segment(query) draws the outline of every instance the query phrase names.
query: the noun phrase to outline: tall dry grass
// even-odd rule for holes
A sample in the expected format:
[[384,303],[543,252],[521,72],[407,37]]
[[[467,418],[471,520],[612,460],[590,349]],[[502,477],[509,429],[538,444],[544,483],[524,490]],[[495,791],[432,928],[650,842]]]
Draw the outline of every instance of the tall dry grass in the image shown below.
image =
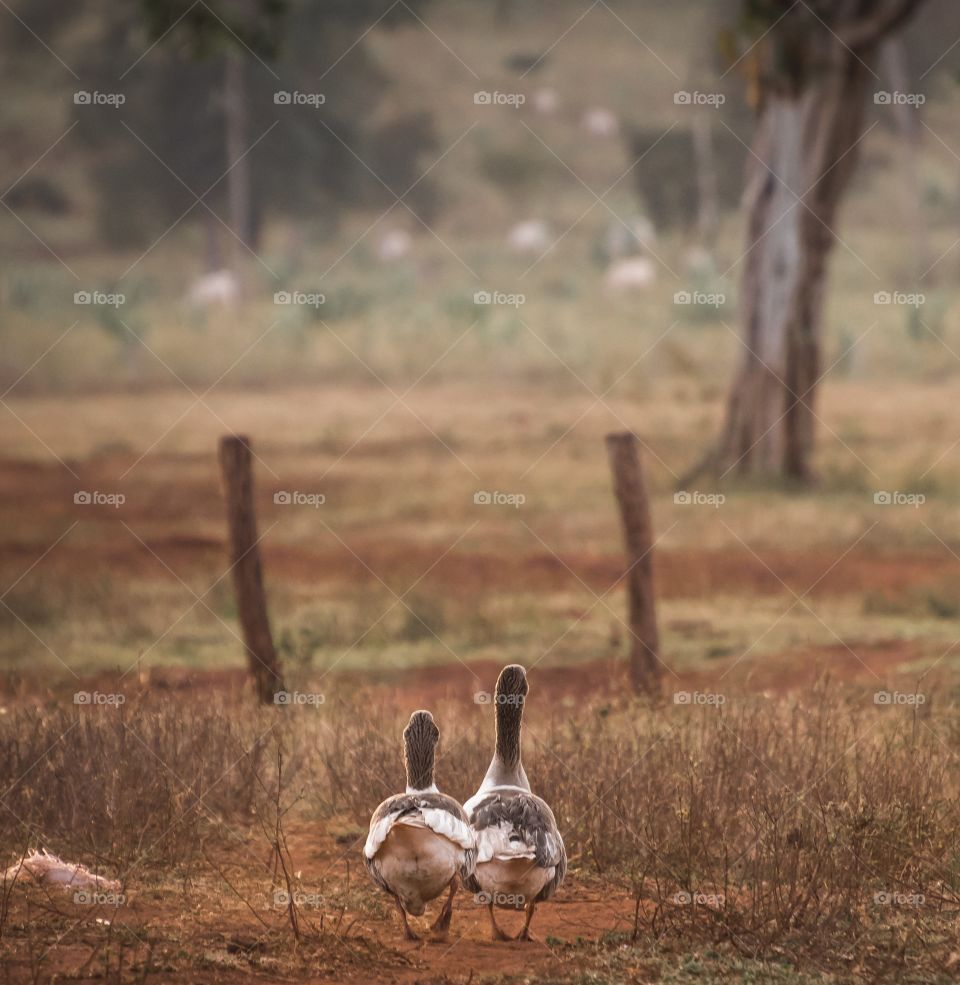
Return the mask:
[[[873,695],[823,685],[802,699],[730,699],[723,707],[613,705],[587,701],[571,707],[532,706],[525,735],[527,769],[535,788],[554,808],[572,860],[572,877],[632,893],[637,903],[636,933],[727,942],[746,954],[850,953],[882,939],[942,940],[960,914],[960,786],[955,767],[960,731],[952,711],[925,704],[905,709],[874,704]],[[4,797],[0,828],[5,846],[42,845],[97,861],[110,872],[142,879],[158,868],[176,872],[207,855],[205,847],[252,828],[273,809],[289,818],[349,820],[358,835],[379,800],[403,787],[398,735],[408,712],[380,694],[308,708],[256,709],[221,699],[208,702],[143,699],[116,709],[58,708],[13,711],[0,720],[0,759]],[[438,771],[441,788],[464,800],[477,787],[488,763],[492,733],[488,707],[452,703],[434,708],[443,733]],[[283,791],[278,790],[278,751],[284,755]]]

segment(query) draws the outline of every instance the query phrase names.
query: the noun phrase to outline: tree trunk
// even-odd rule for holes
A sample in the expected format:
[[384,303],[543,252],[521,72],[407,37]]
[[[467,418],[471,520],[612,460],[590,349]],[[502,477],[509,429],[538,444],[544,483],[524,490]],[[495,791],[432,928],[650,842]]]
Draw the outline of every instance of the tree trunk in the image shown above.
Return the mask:
[[628,432],[607,435],[606,442],[622,524],[628,566],[626,576],[628,604],[628,621],[631,638],[629,665],[631,684],[637,693],[654,693],[659,690],[662,673],[662,665],[659,658],[659,641],[656,617],[652,560],[653,535],[649,505],[635,435]]
[[227,436],[221,439],[219,453],[228,517],[231,570],[250,674],[254,682],[259,700],[264,703],[274,703],[276,693],[284,690],[269,624],[258,543],[256,518],[254,507],[250,444],[247,438],[240,436]]
[[748,253],[741,286],[741,318],[745,351],[728,400],[727,416],[714,466],[721,476],[731,471],[779,476],[804,482],[812,480],[816,390],[821,366],[821,328],[827,262],[835,237],[832,231],[840,201],[855,166],[856,144],[862,135],[868,70],[854,55],[844,51],[836,56],[841,63],[819,82],[800,93],[768,93],[765,99],[748,167],[745,203],[748,215],[747,236]]
[[856,166],[857,146],[864,133],[864,106],[878,47],[919,8],[924,0],[835,0],[828,13],[829,23],[805,4],[791,4],[779,15],[775,4],[767,10],[773,21],[744,55],[759,117],[754,145],[748,158],[744,204],[747,214],[747,248],[740,296],[743,352],[728,399],[725,422],[716,448],[681,482],[682,486],[707,467],[722,477],[733,471],[806,482],[813,479],[815,405],[821,368],[822,324],[827,261],[834,242],[838,206]]

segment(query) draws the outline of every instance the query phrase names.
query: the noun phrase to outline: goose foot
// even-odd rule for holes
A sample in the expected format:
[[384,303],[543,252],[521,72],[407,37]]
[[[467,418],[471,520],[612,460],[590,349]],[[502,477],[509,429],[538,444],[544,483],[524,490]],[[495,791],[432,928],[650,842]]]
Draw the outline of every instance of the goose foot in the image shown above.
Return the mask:
[[421,939],[410,927],[408,921],[406,912],[398,897],[394,896],[395,904],[400,914],[406,940],[415,942],[419,942]]
[[443,942],[447,940],[452,917],[454,897],[459,887],[458,879],[455,875],[450,884],[450,892],[437,919],[431,927],[431,942]]
[[524,926],[520,933],[516,936],[515,940],[529,942],[537,942],[537,940],[530,932],[529,928],[534,912],[536,904],[532,902],[527,905]]
[[488,910],[491,926],[491,939],[495,941],[510,941],[514,939],[504,933],[498,926],[495,919],[493,902],[488,905]]

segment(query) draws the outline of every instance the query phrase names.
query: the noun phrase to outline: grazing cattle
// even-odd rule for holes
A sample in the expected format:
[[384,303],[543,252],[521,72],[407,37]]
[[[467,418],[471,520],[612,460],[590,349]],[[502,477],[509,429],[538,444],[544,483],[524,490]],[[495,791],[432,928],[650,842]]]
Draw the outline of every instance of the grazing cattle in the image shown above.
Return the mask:
[[509,232],[507,238],[508,244],[514,252],[522,254],[542,254],[552,246],[553,240],[549,225],[544,220],[534,219],[521,222],[513,226]]
[[604,276],[604,286],[606,293],[614,295],[642,291],[650,287],[656,281],[656,271],[653,263],[645,257],[636,256],[618,260],[609,267]]
[[402,259],[410,254],[412,247],[412,236],[404,230],[398,229],[393,229],[384,233],[380,238],[377,244],[377,254],[379,259],[384,262],[392,262]]
[[552,87],[546,86],[538,89],[533,93],[531,101],[533,108],[536,112],[546,116],[553,115],[558,110],[560,101],[557,90]]
[[610,110],[600,107],[594,107],[587,110],[582,117],[581,124],[584,130],[593,136],[601,138],[615,137],[619,132],[619,122],[615,114]]
[[221,269],[204,275],[199,278],[191,285],[187,297],[190,304],[199,307],[210,307],[217,306],[230,307],[236,304],[240,295],[240,289],[239,280],[233,272],[227,269]]

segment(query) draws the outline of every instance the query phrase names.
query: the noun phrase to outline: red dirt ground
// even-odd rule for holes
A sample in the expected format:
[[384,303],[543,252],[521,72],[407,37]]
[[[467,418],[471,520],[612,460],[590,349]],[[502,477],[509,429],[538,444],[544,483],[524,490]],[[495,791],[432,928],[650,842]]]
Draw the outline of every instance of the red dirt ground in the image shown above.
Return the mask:
[[[533,539],[505,551],[471,551],[463,544],[436,563],[444,548],[408,537],[354,532],[347,538],[350,550],[321,528],[309,543],[285,544],[265,539],[263,551],[268,582],[355,587],[377,586],[371,569],[403,589],[432,567],[423,585],[442,584],[452,593],[525,592],[534,593],[577,585],[575,574],[597,592],[609,590],[623,572],[622,556],[569,550],[556,556]],[[183,579],[205,571],[211,581],[227,567],[221,495],[206,459],[201,469],[190,458],[178,459],[175,484],[146,471],[123,486],[127,499],[121,514],[109,506],[88,508],[83,527],[66,537],[44,561],[45,577],[75,579],[78,573],[108,570],[114,577],[174,578],[149,551],[153,551]],[[956,563],[947,551],[882,553],[864,546],[837,561],[838,553],[822,550],[763,550],[763,563],[744,548],[737,546],[707,550],[657,550],[656,563],[657,593],[664,599],[710,597],[718,595],[780,595],[790,590],[816,597],[921,589],[955,573]],[[17,504],[9,517],[3,552],[13,574],[21,573],[38,557],[37,543],[19,540],[20,526],[35,531],[49,521],[51,536],[38,538],[45,546],[63,532],[65,521],[77,518],[71,505],[77,487],[115,489],[122,462],[99,458],[75,467],[81,477],[79,482],[63,469],[20,462],[4,462],[0,475],[0,503]],[[273,509],[267,487],[259,491],[261,525],[266,527]],[[150,548],[143,547],[117,520],[127,523]],[[154,467],[161,470],[175,466],[160,459]]]
[[[297,982],[331,982],[353,985],[380,982],[401,985],[430,982],[471,981],[475,973],[486,979],[522,972],[528,980],[549,981],[551,970],[583,961],[563,949],[566,943],[600,941],[609,933],[633,934],[636,906],[623,892],[598,883],[568,882],[557,899],[538,908],[533,925],[534,942],[491,942],[486,907],[474,903],[471,892],[462,889],[456,899],[450,935],[446,942],[407,942],[391,906],[385,919],[360,913],[324,914],[328,929],[335,918],[341,943],[316,956],[316,974],[296,974]],[[264,910],[263,899],[252,898],[262,916],[269,921],[274,935],[235,899],[212,911],[186,902],[179,892],[132,889],[122,909],[102,908],[100,920],[109,919],[144,943],[149,938],[155,944],[151,962],[158,969],[148,981],[206,983],[295,980],[273,968],[256,968],[257,955],[289,952],[295,947],[283,910]],[[359,864],[362,836],[343,844],[300,825],[288,832],[289,847],[306,885],[323,885],[329,893],[334,884],[363,882],[365,892],[376,894]],[[47,975],[56,970],[79,982],[103,980],[97,964],[103,960],[103,925],[93,925],[87,908],[75,907],[77,920],[49,955]],[[521,928],[523,915],[499,910],[498,925],[511,935]],[[236,955],[239,966],[196,967],[198,955],[218,955],[218,962]],[[435,900],[424,916],[410,922],[424,936],[440,908]],[[305,937],[319,926],[319,913],[301,909]],[[72,909],[68,899],[51,889],[51,909],[62,912]],[[126,962],[142,962],[147,949],[134,947]],[[305,955],[307,968],[314,960]]]
[[[678,690],[721,690],[728,695],[766,694],[775,695],[808,689],[826,676],[833,682],[871,687],[890,684],[901,676],[896,669],[923,656],[921,644],[901,641],[861,642],[791,649],[749,666],[737,663],[737,655],[711,661],[709,669],[668,674],[663,684],[666,697]],[[385,671],[375,674],[368,671],[335,671],[327,676],[316,676],[326,690],[352,694],[365,690],[388,688],[392,701],[400,707],[430,707],[441,702],[471,704],[474,692],[493,686],[503,662],[482,660]],[[531,682],[546,704],[562,704],[565,699],[591,697],[618,701],[627,686],[626,668],[622,661],[602,659],[560,667],[541,665],[532,670]],[[159,666],[151,668],[148,677],[138,679],[134,672],[123,679],[123,690],[131,699],[141,692],[175,693],[178,700],[206,701],[211,692],[238,695],[249,688],[248,676],[241,667],[215,670]],[[21,701],[41,701],[65,690],[72,692],[78,689],[109,691],[117,685],[117,675],[105,671],[81,678],[54,681],[25,674],[17,678],[15,692],[10,680],[0,680],[0,696]]]

